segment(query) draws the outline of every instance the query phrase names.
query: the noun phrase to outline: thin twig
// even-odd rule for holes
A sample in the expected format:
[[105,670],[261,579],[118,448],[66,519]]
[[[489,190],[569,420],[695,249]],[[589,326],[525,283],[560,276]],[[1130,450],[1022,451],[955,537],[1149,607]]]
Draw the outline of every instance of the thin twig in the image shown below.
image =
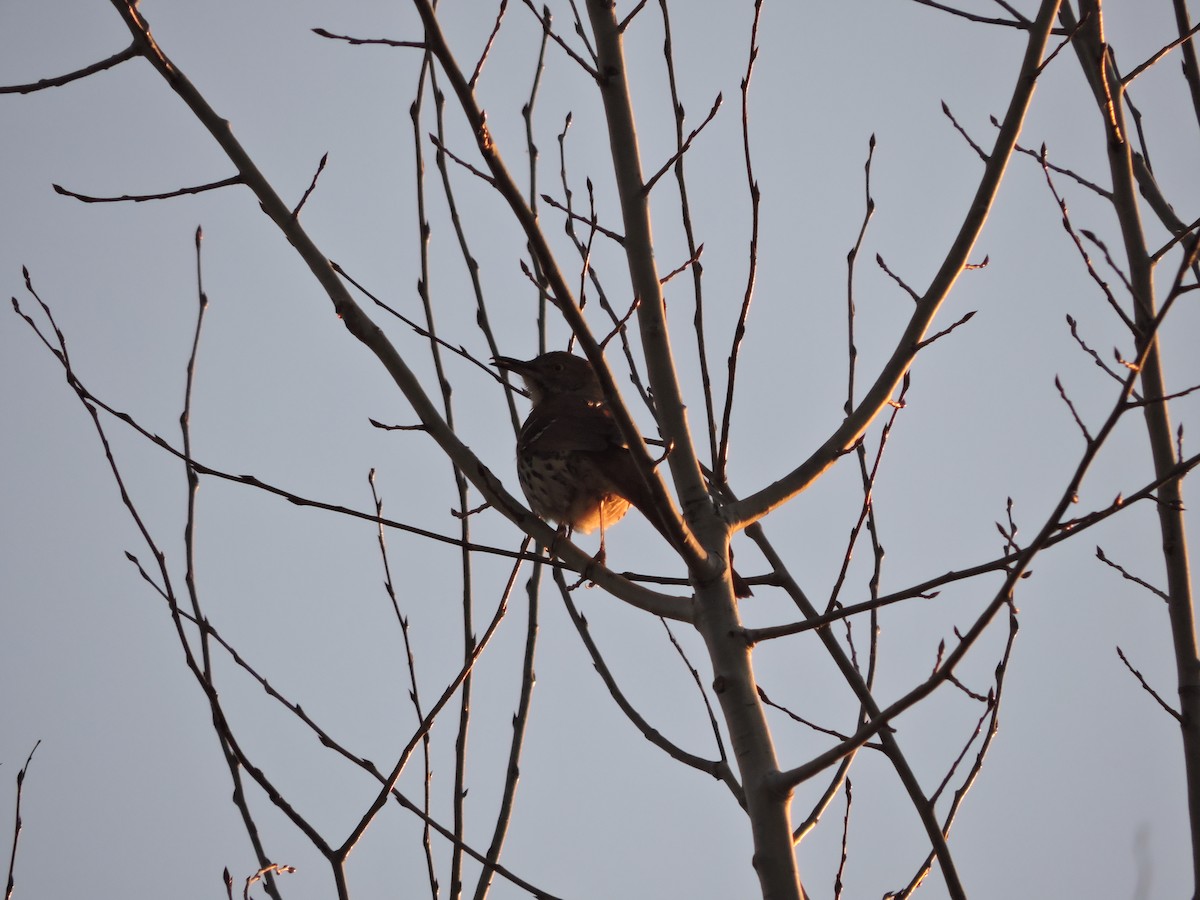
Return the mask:
[[489,54],[500,29],[508,4],[508,0],[501,0],[495,22],[472,74],[468,81],[470,88],[475,89]]
[[1190,387],[1158,397],[1145,397],[1130,401],[1129,405],[1132,407],[1137,406],[1147,406],[1166,402],[1186,396],[1200,390],[1200,385],[1194,385]]
[[[816,732],[830,736],[842,741],[847,739],[845,733],[819,725],[770,698],[760,684],[757,693],[764,705],[779,711],[798,724],[802,725]],[[876,750],[882,750],[882,746],[878,743],[868,742],[862,746]]]
[[723,763],[728,764],[727,753],[715,712],[707,692],[704,688],[698,670],[689,660],[686,653],[674,634],[667,620],[660,617],[659,621],[664,628],[672,645],[687,669],[700,696],[705,707],[718,751],[719,760]]
[[595,65],[593,52],[593,63],[589,63],[566,43],[551,27],[552,18],[549,8],[545,7],[543,12],[539,13],[531,0],[522,0],[540,22],[546,34],[595,81],[601,80]]
[[185,195],[191,195],[244,183],[242,176],[233,176],[220,181],[194,186],[186,187],[171,191],[153,194],[135,195],[124,195],[112,197],[99,197],[82,194],[68,189],[57,184],[52,184],[52,188],[61,195],[70,197],[85,203],[143,202],[167,199]]
[[329,39],[346,42],[352,45],[380,45],[394,47],[418,49],[427,49],[424,41],[408,41],[379,38],[359,38],[334,33],[322,28],[316,27],[311,30],[319,36]]
[[816,802],[806,819],[794,828],[792,838],[794,844],[798,845],[816,826],[834,799],[841,790],[848,776],[849,769],[858,755],[850,753],[839,765],[822,795]]
[[881,254],[877,253],[875,259],[878,266],[900,287],[910,296],[914,303],[919,304],[921,300],[921,295],[904,281],[901,277],[889,268]]
[[[154,558],[161,586],[158,590],[166,600],[187,667],[205,694],[229,765],[234,786],[234,802],[242,812],[247,832],[261,865],[269,865],[243,791],[240,773],[244,770],[259,785],[275,807],[299,829],[320,853],[326,855],[330,847],[320,834],[283,796],[259,769],[253,765],[236,740],[222,709],[217,692],[196,658],[183,626],[184,613],[179,606],[165,554],[159,546],[126,486],[125,479],[100,416],[98,405],[88,399],[85,391],[71,369],[65,336],[56,323],[49,307],[34,290],[28,271],[24,270],[27,290],[34,296],[53,328],[58,344],[55,348],[29,316],[24,316],[14,298],[14,307],[63,365],[69,384],[90,417],[125,510]],[[268,881],[267,890],[279,900],[279,896]],[[187,464],[187,455],[180,454]]]
[[1096,557],[1103,563],[1117,571],[1124,579],[1139,585],[1157,596],[1165,602],[1169,603],[1170,599],[1167,593],[1144,580],[1132,574],[1119,564],[1107,557],[1101,547],[1096,546]]
[[1173,247],[1178,243],[1187,240],[1190,236],[1194,241],[1194,234],[1200,227],[1200,217],[1188,225],[1185,226],[1152,255],[1152,261],[1156,263]]
[[918,342],[917,349],[924,349],[934,342],[948,335],[954,330],[970,321],[978,311],[969,311],[950,326]]
[[1131,673],[1138,681],[1146,692],[1169,714],[1178,721],[1182,722],[1182,714],[1171,707],[1164,700],[1148,683],[1140,671],[1134,668],[1129,661],[1121,648],[1117,646],[1116,651],[1120,659]]
[[[459,691],[462,684],[470,675],[484,651],[490,644],[507,612],[509,599],[523,563],[519,560],[514,564],[491,620],[484,632],[472,645],[471,650],[455,677],[447,686],[420,724],[401,752],[390,773],[381,779],[382,788],[338,849],[338,855],[344,859],[358,842],[385,805],[389,797],[395,793],[397,784],[415,747],[430,730],[441,711]],[[466,853],[466,846],[460,837],[454,835],[455,846]],[[485,862],[479,854],[471,852],[472,857]]]
[[296,867],[289,865],[273,863],[263,867],[245,879],[242,896],[244,900],[250,900],[250,887],[262,880],[271,881],[275,876],[296,873]]
[[[384,587],[400,629],[409,681],[409,697],[418,721],[424,718],[416,672],[416,667],[408,619],[401,611],[392,576],[383,522],[383,502],[376,489],[375,469],[370,469],[368,479],[373,503],[377,517],[377,539],[384,576]],[[432,773],[430,737],[427,733],[422,739],[423,789],[423,809],[428,814],[432,809],[431,786]],[[435,863],[433,856],[430,825],[426,821],[422,827],[422,841],[432,898],[437,896],[437,881]]]
[[657,182],[664,175],[680,160],[690,147],[694,140],[709,123],[713,120],[723,101],[723,96],[719,92],[708,114],[698,127],[693,130],[682,144],[662,166],[646,182],[643,189],[646,193],[650,193]]
[[1093,232],[1087,229],[1080,229],[1080,234],[1100,249],[1110,269],[1117,274],[1125,288],[1129,293],[1133,294],[1133,288],[1128,276],[1117,264],[1105,243]]
[[848,854],[848,839],[850,815],[852,804],[852,783],[847,777],[844,788],[846,801],[842,826],[842,833],[840,859],[834,882],[834,900],[840,900],[844,884],[843,880]]
[[[431,229],[425,213],[425,170],[422,157],[418,148],[415,174],[418,197],[419,230],[418,234],[421,271],[418,288],[425,320],[425,329],[429,334],[428,348],[441,394],[444,420],[451,430],[455,429],[453,396],[442,353],[442,346],[436,336],[436,321],[430,287],[432,276],[429,248]],[[451,805],[455,843],[451,850],[450,879],[453,893],[458,894],[462,882],[463,846],[466,831],[465,802],[467,791],[467,746],[474,679],[468,674],[462,679],[454,756],[454,773]],[[437,73],[431,64],[433,55],[427,52],[423,72],[427,71],[435,105],[437,165],[442,177],[442,185],[459,243],[459,249],[469,270],[476,270],[458,212],[456,198],[445,162],[444,95],[438,85]],[[470,660],[475,647],[474,606],[472,588],[473,558],[469,551],[460,548],[463,659]],[[460,466],[452,464],[451,475],[454,481],[458,507],[465,514],[459,517],[459,536],[464,544],[469,543],[471,522],[465,511],[469,508],[468,483]],[[419,139],[419,104],[414,104],[412,112],[414,143]],[[483,307],[482,289],[475,271],[474,285],[478,307]]]
[[700,244],[696,249],[695,253],[686,261],[676,268],[664,276],[660,277],[660,284],[665,285],[676,276],[698,264],[704,249],[704,245]]
[[1084,352],[1091,356],[1095,364],[1118,383],[1123,383],[1123,377],[1108,366],[1096,351],[1087,344],[1079,333],[1077,321],[1068,313],[1066,319],[1072,336]]
[[1067,394],[1059,376],[1055,376],[1054,382],[1057,390],[1061,397],[1068,407],[1076,423],[1088,444],[1092,444],[1094,440],[1088,429],[1082,420],[1073,402]]
[[[528,723],[535,680],[534,664],[539,622],[541,563],[536,563],[527,585],[528,611],[525,649],[521,673],[521,687],[517,710],[513,717],[513,732],[506,768],[506,777],[492,838],[487,854],[487,862],[492,865],[498,861],[513,813],[524,737]],[[475,900],[484,900],[493,879],[493,869],[485,866],[477,882]],[[527,536],[521,550],[525,550],[529,541]]]
[[304,193],[292,213],[293,218],[298,218],[303,207],[315,189],[319,178],[326,166],[329,158],[329,153],[327,152],[322,156],[309,186]]
[[1031,21],[1023,17],[1015,17],[1011,20],[984,16],[962,10],[931,0],[911,0],[914,2],[929,7],[978,23],[1005,26],[1028,31],[1032,26]]
[[854,290],[857,262],[865,240],[868,226],[875,210],[875,201],[871,192],[871,170],[876,144],[876,137],[873,132],[868,141],[868,151],[864,165],[864,189],[865,201],[863,217],[855,242],[847,254],[847,357],[848,361],[847,380],[847,400],[843,409],[848,416],[854,408],[855,386],[858,352],[855,339],[855,326],[856,308]]
[[[622,319],[616,312],[600,279],[595,267],[591,264],[591,252],[595,232],[604,233],[623,247],[625,240],[623,236],[608,231],[598,224],[591,180],[587,180],[590,213],[587,217],[576,213],[573,207],[574,192],[570,188],[566,157],[566,141],[573,117],[569,112],[564,119],[564,125],[557,137],[559,152],[559,177],[566,203],[565,210],[568,214],[564,229],[576,248],[598,302],[611,321],[612,327],[604,343],[611,341],[614,334],[619,337],[623,354],[629,367],[630,379],[644,407],[653,413],[653,405],[638,368],[636,359],[626,331],[622,326]],[[574,226],[576,220],[589,226],[588,240],[581,239]],[[558,206],[548,195],[543,195],[544,200]],[[539,323],[544,329],[544,320]]]
[[575,26],[575,32],[581,39],[590,56],[597,64],[598,69],[598,54],[584,26],[582,18],[576,0],[568,0],[573,15]]
[[585,224],[614,241],[619,245],[624,245],[625,241],[624,237],[616,231],[600,225],[592,219],[575,212],[568,206],[561,203],[548,194],[542,193],[539,198],[552,207],[564,212],[572,219]]
[[[372,522],[380,521],[375,514],[306,497],[262,480],[253,475],[237,475],[205,465],[194,458],[190,459],[181,451],[164,439],[143,427],[129,414],[116,409],[88,390],[73,370],[67,367],[62,352],[52,347],[33,321],[21,310],[19,304],[13,301],[14,309],[37,333],[44,343],[66,368],[69,382],[85,403],[98,407],[130,427],[142,437],[182,461],[188,461],[197,473],[248,486],[282,498],[297,506],[319,509]],[[464,546],[460,539],[385,517],[382,522],[387,526],[456,547]],[[465,546],[473,552],[482,552],[510,558],[536,559],[534,555],[517,553],[502,548],[471,542]]]
[[599,342],[602,348],[612,341],[615,337],[620,336],[624,337],[626,331],[626,327],[628,322],[641,305],[639,299],[635,298],[628,308],[626,312],[614,325],[613,329]]
[[617,29],[623,34],[629,25],[646,4],[649,0],[640,0],[620,23]]
[[993,1],[1011,15],[1012,15],[1015,20],[1022,22],[1029,23],[1030,20],[1009,3],[1005,2],[1005,0],[995,0]]
[[[185,384],[183,409],[180,416],[181,442],[187,480],[187,507],[184,537],[185,541],[186,563],[185,581],[192,607],[192,611],[198,622],[204,619],[195,585],[195,535],[196,497],[199,486],[199,476],[192,462],[191,414],[196,374],[196,369],[203,326],[209,305],[209,299],[203,285],[202,252],[203,228],[197,227],[194,238],[196,261],[196,282],[198,306],[191,347],[186,366]],[[202,630],[201,635],[201,645],[205,678],[211,682],[212,678],[211,662],[207,639]]]
[[33,757],[41,742],[40,738],[32,748],[24,764],[16,776],[16,793],[14,813],[14,825],[4,900],[11,900],[15,884],[14,877],[19,838],[23,827],[23,823],[21,815],[21,805],[24,781]]
[[755,288],[757,273],[761,191],[754,174],[750,137],[749,108],[749,94],[752,77],[759,50],[758,33],[764,0],[755,0],[746,70],[741,82],[741,128],[743,157],[751,210],[750,240],[747,254],[748,268],[745,287],[727,362],[727,382],[722,414],[718,454],[714,466],[715,478],[720,485],[727,481],[727,466],[731,436],[731,424],[738,362]]
[[[874,488],[890,434],[900,410],[904,408],[904,400],[911,381],[906,377],[897,400],[888,419],[881,430],[880,439],[872,464],[867,468],[865,444],[859,441],[860,471],[863,490],[863,499],[855,522],[851,529],[850,537],[842,557],[842,562],[826,605],[827,612],[837,608],[839,595],[846,579],[855,548],[865,526],[872,522],[870,530],[874,535],[873,499]],[[876,543],[876,558],[881,557],[882,551]]]
[[[1031,157],[1045,167],[1056,173],[1072,179],[1078,184],[1107,200],[1111,199],[1111,192],[1092,181],[1088,180],[1072,170],[1049,162],[1045,155],[1045,145],[1039,150],[1034,150],[1017,144],[1014,149],[1018,153]],[[992,125],[999,128],[1000,124],[993,115],[990,119]]]
[[[968,793],[981,771],[988,752],[999,730],[999,715],[1006,673],[1018,629],[1018,623],[1015,605],[1009,602],[1009,635],[1000,661],[997,665],[994,686],[988,697],[982,699],[988,707],[960,755],[931,799],[931,803],[945,789],[953,772],[979,733],[984,720],[989,719],[984,738],[970,770],[964,778],[962,785],[957,789],[950,807],[943,821],[942,832],[947,838],[952,825]],[[931,869],[935,855],[931,852],[905,889],[893,895],[898,898],[908,897],[918,888]]]
[[491,186],[495,187],[495,180],[492,176],[467,162],[444,146],[436,135],[430,134],[429,139],[436,149],[467,170]]
[[1073,27],[1052,32],[1063,36],[1063,40],[1047,55],[1038,68],[1039,76],[1066,47],[1070,46],[1084,23],[1088,21],[1093,11],[1089,9],[1084,12],[1082,19]]
[[[400,312],[383,300],[348,272],[336,261],[330,260],[330,265],[337,273],[378,307],[402,322],[420,336],[427,339],[436,341],[443,348],[475,366],[480,371],[487,374],[489,378],[503,384],[503,379],[496,371],[461,345],[455,346],[437,336],[414,320]],[[424,425],[413,425],[411,430],[427,430]],[[383,426],[372,420],[376,427],[385,427],[394,428],[400,426]],[[489,330],[484,333],[491,335]],[[494,356],[499,351],[493,351]]]
[[1157,63],[1171,51],[1188,41],[1193,36],[1200,32],[1200,24],[1198,24],[1180,36],[1163,47],[1144,62],[1137,66],[1129,73],[1121,78],[1121,84],[1126,87],[1141,74]]
[[[714,408],[713,389],[707,352],[703,297],[703,266],[692,266],[692,292],[694,304],[693,327],[696,337],[696,352],[704,401],[706,429],[709,445],[709,466],[715,466],[718,458],[718,436]],[[668,85],[674,117],[676,149],[682,148],[684,140],[685,109],[680,99],[674,60],[670,13],[667,0],[659,0],[664,35],[663,48]],[[679,196],[680,220],[686,238],[689,254],[697,259],[701,245],[697,240],[693,224],[683,155],[679,155],[674,168]]]
[[941,106],[943,112],[950,120],[953,126],[959,133],[985,164],[988,160],[988,155],[970,136],[957,120],[951,111],[947,103],[943,100]]
[[138,45],[135,41],[123,50],[101,61],[64,75],[43,79],[33,83],[13,85],[0,85],[0,94],[11,93],[25,94],[61,86],[113,67],[141,54]]

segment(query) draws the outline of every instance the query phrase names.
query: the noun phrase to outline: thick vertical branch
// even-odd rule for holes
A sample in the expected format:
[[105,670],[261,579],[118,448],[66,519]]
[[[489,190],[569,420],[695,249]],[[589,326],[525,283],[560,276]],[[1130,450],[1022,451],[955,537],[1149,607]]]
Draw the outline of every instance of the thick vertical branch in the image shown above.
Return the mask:
[[684,518],[703,548],[723,558],[727,551],[727,530],[717,516],[697,459],[671,351],[662,289],[654,259],[650,206],[641,167],[638,140],[624,62],[622,38],[612,4],[603,0],[590,0],[588,8],[597,47],[600,74],[599,85],[606,113],[615,177],[622,210],[626,254],[633,291],[639,303],[637,318],[660,428],[668,449],[667,459]]
[[[1076,42],[1077,55],[1094,90],[1103,117],[1112,185],[1112,204],[1119,223],[1127,258],[1139,355],[1145,358],[1140,370],[1143,395],[1151,401],[1142,405],[1156,475],[1162,477],[1178,466],[1167,400],[1167,395],[1157,326],[1159,317],[1154,284],[1154,263],[1141,223],[1132,149],[1124,115],[1124,90],[1104,35],[1102,11],[1098,2],[1087,2],[1081,6],[1084,21]],[[1166,481],[1158,492],[1157,508],[1167,580],[1168,606],[1176,663],[1195,882],[1200,887],[1200,664],[1186,535],[1181,477]],[[1070,10],[1064,7],[1063,20],[1068,27],[1074,27]]]
[[[1197,122],[1200,126],[1200,62],[1197,58],[1196,43],[1194,38],[1189,37],[1180,47],[1183,58],[1183,75],[1187,84]],[[1181,38],[1191,31],[1192,27],[1185,0],[1172,0],[1178,32]]]
[[[654,262],[650,212],[638,155],[638,143],[624,60],[621,35],[612,4],[606,0],[588,0],[588,10],[594,34],[615,174],[623,213],[626,252],[634,291],[641,303],[638,319],[660,423],[670,448],[669,463],[686,520],[709,554],[727,555],[728,528],[716,513],[700,472],[671,355],[662,294]],[[720,703],[742,778],[754,846],[753,861],[764,899],[793,900],[804,897],[792,842],[790,815],[790,789],[778,789],[778,767],[772,738],[757,691],[749,647],[736,637],[741,626],[727,567],[723,580],[697,583],[696,625],[706,643],[713,669],[713,688]]]

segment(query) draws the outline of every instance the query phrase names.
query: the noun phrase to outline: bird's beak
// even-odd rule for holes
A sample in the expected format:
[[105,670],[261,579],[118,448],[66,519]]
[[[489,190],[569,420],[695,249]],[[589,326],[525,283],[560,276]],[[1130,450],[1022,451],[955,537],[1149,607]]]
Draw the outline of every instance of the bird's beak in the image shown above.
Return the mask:
[[529,375],[534,366],[534,360],[519,360],[511,357],[501,356],[497,356],[492,359],[494,365],[503,371],[507,371],[520,376],[525,383],[529,384]]
[[492,361],[496,367],[506,371],[510,371],[522,375],[529,365],[528,361],[522,361],[514,358],[503,356],[495,356]]
[[509,357],[501,356],[495,356],[492,361],[495,366],[503,371],[507,371],[519,376],[527,388],[523,392],[518,386],[516,389],[518,393],[527,394],[532,390],[532,380],[527,376],[532,361],[524,361]]

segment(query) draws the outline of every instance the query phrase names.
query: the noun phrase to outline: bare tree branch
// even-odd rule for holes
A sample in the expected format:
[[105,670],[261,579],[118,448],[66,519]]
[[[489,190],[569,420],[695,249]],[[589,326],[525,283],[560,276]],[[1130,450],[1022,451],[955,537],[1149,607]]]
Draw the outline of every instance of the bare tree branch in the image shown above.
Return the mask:
[[1030,104],[1041,62],[1059,6],[1058,0],[1043,0],[1034,26],[1030,31],[1028,44],[1009,107],[975,195],[958,233],[941,266],[881,373],[858,407],[828,439],[801,464],[770,485],[734,504],[725,512],[735,529],[747,526],[805,489],[855,443],[881,409],[888,403],[904,374],[912,364],[920,342],[969,259],[995,197]]
[[222,180],[201,185],[184,187],[171,191],[161,193],[137,195],[124,195],[113,197],[99,197],[87,195],[70,190],[57,184],[52,184],[52,188],[59,194],[87,203],[144,202],[148,201],[168,199],[180,196],[196,194],[244,183],[240,176],[233,176]]
[[9,93],[16,93],[25,94],[65,85],[73,81],[78,80],[107,69],[140,55],[136,41],[123,50],[101,61],[62,76],[43,79],[33,83],[13,85],[0,85],[0,94]]

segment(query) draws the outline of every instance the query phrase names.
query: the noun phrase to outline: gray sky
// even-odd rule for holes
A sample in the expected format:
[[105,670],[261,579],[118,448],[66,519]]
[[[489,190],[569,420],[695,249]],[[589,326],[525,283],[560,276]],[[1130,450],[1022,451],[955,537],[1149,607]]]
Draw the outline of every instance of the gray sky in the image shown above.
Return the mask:
[[[94,393],[175,444],[197,299],[193,231],[204,226],[203,279],[209,302],[191,417],[197,460],[317,499],[369,510],[371,467],[390,516],[456,534],[452,473],[423,434],[374,430],[367,418],[407,425],[416,419],[378,363],[346,334],[317,285],[244,188],[148,204],[82,204],[53,193],[52,182],[91,195],[155,192],[227,178],[233,169],[179,100],[143,61],[55,90],[0,99],[0,281],[34,315],[22,265],[66,333],[76,371]],[[164,605],[123,554],[153,560],[122,507],[91,422],[34,333],[11,312],[0,321],[0,819],[12,808],[16,772],[40,739],[25,787],[16,896],[217,897],[226,866],[239,882],[255,868],[202,694],[187,671]],[[877,204],[856,277],[859,394],[880,369],[911,311],[911,299],[872,263],[876,252],[917,291],[925,289],[965,213],[982,165],[940,111],[943,99],[976,141],[990,146],[1024,48],[1020,33],[963,22],[910,3],[768,3],[750,103],[755,173],[763,192],[759,271],[735,406],[731,485],[745,496],[803,460],[842,419],[846,387],[846,256],[862,221],[867,140],[878,136],[871,187]],[[950,838],[970,896],[1176,898],[1191,890],[1179,732],[1116,658],[1116,644],[1169,703],[1176,700],[1165,605],[1094,559],[1095,546],[1150,583],[1163,582],[1154,509],[1144,503],[1039,558],[1017,596],[1020,630],[1008,670],[999,735]],[[1082,268],[1036,161],[1018,157],[974,256],[989,267],[963,275],[937,329],[976,309],[974,320],[920,355],[875,488],[886,592],[997,557],[1008,496],[1023,537],[1035,535],[1077,463],[1084,441],[1052,384],[1058,374],[1087,423],[1098,424],[1116,399],[1116,386],[1073,343],[1066,314],[1104,357],[1132,346]],[[420,316],[411,105],[419,51],[332,43],[309,30],[419,40],[417,16],[406,3],[145,3],[141,7],[162,47],[202,91],[286,199],[301,197],[323,152],[331,157],[303,220],[321,249],[397,309]],[[554,592],[543,591],[534,704],[505,864],[544,890],[568,898],[754,896],[746,820],[723,785],[673,762],[643,740],[611,701]],[[371,524],[302,509],[239,485],[205,479],[199,495],[198,582],[209,619],[274,685],[357,753],[389,768],[415,726],[401,644]],[[693,128],[723,92],[724,106],[687,158],[703,258],[711,363],[720,375],[746,279],[749,214],[738,100],[749,45],[750,5],[698,2],[672,9],[681,95]],[[223,658],[217,681],[245,746],[330,840],[339,841],[373,796],[372,783],[324,748]],[[707,713],[660,623],[596,590],[575,592],[609,664],[639,711],[671,739],[702,756],[715,754]],[[58,75],[117,52],[129,38],[109,3],[64,1],[0,6],[0,85]],[[904,886],[927,851],[917,819],[887,761],[865,749],[854,766],[846,897],[872,897]],[[452,547],[389,534],[390,563],[412,631],[422,699],[428,706],[456,672],[461,651],[459,560]],[[477,670],[469,760],[468,841],[486,849],[503,774],[527,628],[523,590]],[[578,204],[594,178],[601,222],[618,223],[597,96],[577,68],[552,47],[536,114],[540,190],[562,198],[556,137],[569,110],[568,175]],[[487,187],[457,167],[451,172],[501,348],[515,357],[534,354],[536,298],[519,269],[525,241]],[[829,599],[861,501],[856,463],[848,458],[764,525],[817,606]],[[931,671],[940,641],[969,626],[1000,583],[993,575],[882,611],[878,698],[894,700]],[[1065,52],[1044,73],[1021,144],[1107,184],[1099,118],[1075,61]],[[769,696],[824,727],[850,731],[858,708],[818,642],[807,635],[760,647],[755,670]],[[1196,217],[1198,141],[1172,60],[1135,83],[1157,175],[1185,221]],[[115,420],[105,422],[128,487],[182,588],[186,487],[182,468]],[[513,3],[479,89],[501,152],[525,181],[523,124],[539,30],[527,7]],[[428,893],[417,818],[392,807],[355,850],[348,871],[358,898]],[[449,343],[488,356],[433,164],[423,120],[437,327]],[[657,4],[649,4],[627,34],[645,170],[655,171],[674,146]],[[897,737],[931,792],[970,735],[982,709],[948,686],[898,722]],[[494,382],[456,359],[448,364],[464,439],[516,493],[511,430]],[[1144,428],[1130,416],[1080,492],[1081,515],[1151,480]],[[1112,2],[1107,31],[1126,72],[1173,37],[1166,3]],[[272,858],[299,867],[282,885],[289,898],[329,897],[329,873],[301,836],[255,796]],[[839,798],[798,853],[812,895],[831,895],[845,806]],[[692,338],[690,278],[676,279],[666,291],[693,429],[704,428]],[[680,573],[654,532],[632,517],[608,537],[614,568]],[[1172,389],[1200,382],[1195,302],[1179,304],[1163,336]],[[686,261],[673,176],[655,188],[656,257],[664,273]],[[469,4],[445,2],[449,36],[464,63],[476,58],[493,20]],[[435,727],[434,814],[448,823],[456,712]],[[782,765],[796,765],[831,745],[831,739],[771,714]],[[504,559],[476,558],[476,632],[483,632],[509,571]],[[1060,177],[1075,223],[1120,246],[1111,216],[1084,191]],[[958,675],[986,692],[1008,631],[998,620]],[[781,591],[761,587],[741,612],[756,627],[798,618]],[[601,241],[594,261],[616,306],[630,302],[619,255]],[[514,550],[521,538],[497,512],[477,515],[472,539]],[[425,342],[382,314],[378,319],[419,373],[432,372]],[[865,600],[872,554],[859,546],[841,600]],[[569,273],[580,267],[552,208],[541,216]],[[446,105],[451,148],[475,159],[459,113]],[[743,536],[735,544],[743,574],[766,571],[760,553]],[[681,625],[672,628],[707,684],[702,645]],[[827,781],[799,789],[793,816],[802,820]],[[1200,409],[1194,395],[1174,404],[1174,421],[1190,427]],[[448,888],[447,844],[434,839],[443,891]],[[400,788],[418,797],[422,772],[414,762]],[[944,894],[936,868],[924,892]],[[522,896],[498,881],[493,897]],[[567,6],[556,27],[572,35]]]

